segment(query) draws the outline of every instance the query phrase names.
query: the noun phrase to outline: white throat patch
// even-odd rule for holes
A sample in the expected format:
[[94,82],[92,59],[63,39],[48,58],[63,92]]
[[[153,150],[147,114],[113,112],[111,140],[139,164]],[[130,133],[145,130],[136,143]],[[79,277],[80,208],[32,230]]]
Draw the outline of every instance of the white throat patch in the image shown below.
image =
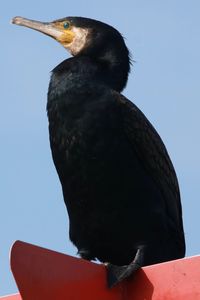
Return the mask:
[[71,30],[72,31],[74,32],[75,36],[72,42],[69,44],[65,46],[72,55],[77,55],[84,47],[86,43],[87,37],[89,30],[87,29],[76,27],[72,27]]

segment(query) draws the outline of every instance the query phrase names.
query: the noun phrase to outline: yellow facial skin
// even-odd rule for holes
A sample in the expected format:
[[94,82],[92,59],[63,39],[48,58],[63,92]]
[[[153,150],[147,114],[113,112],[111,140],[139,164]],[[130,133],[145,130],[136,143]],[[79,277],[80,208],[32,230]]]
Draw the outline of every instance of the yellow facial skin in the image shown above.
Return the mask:
[[[35,30],[39,31],[45,34],[50,36],[55,39],[59,42],[65,47],[66,47],[71,43],[72,43],[75,36],[75,33],[73,32],[73,28],[67,20],[65,21],[57,21],[48,23],[44,22],[40,22],[20,17],[16,17],[12,19],[12,23],[18,25],[28,27]],[[66,24],[68,24],[66,29]]]
[[[66,47],[73,42],[74,36],[75,38],[75,33],[73,32],[72,27],[68,21],[63,21],[65,22],[54,22],[53,25],[56,29],[57,30],[61,33],[56,39],[59,42],[65,47]],[[69,24],[69,27],[67,28],[65,28],[65,24]]]

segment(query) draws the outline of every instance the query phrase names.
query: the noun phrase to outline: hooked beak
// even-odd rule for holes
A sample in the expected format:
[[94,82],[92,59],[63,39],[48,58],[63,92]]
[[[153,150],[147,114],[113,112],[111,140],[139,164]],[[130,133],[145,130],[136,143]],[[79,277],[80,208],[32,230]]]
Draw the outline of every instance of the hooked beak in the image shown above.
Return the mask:
[[20,17],[14,17],[11,22],[14,24],[27,27],[41,32],[52,37],[56,39],[60,39],[58,38],[63,34],[57,28],[53,26],[53,23],[43,22],[41,22],[24,18]]
[[45,34],[55,39],[59,42],[64,46],[65,46],[73,41],[74,35],[74,33],[70,30],[64,31],[62,26],[57,22],[41,22],[24,18],[22,17],[15,17],[11,20],[12,24],[23,26],[36,30]]

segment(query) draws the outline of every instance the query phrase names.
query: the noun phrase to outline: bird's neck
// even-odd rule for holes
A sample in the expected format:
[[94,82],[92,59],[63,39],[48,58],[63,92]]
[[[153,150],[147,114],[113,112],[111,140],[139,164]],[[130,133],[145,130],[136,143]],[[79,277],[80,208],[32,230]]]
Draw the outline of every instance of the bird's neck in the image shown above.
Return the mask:
[[119,92],[121,92],[125,87],[128,79],[128,75],[130,70],[130,63],[129,52],[127,48],[124,44],[119,43],[118,48],[117,46],[113,46],[114,41],[109,41],[111,42],[107,44],[105,49],[100,49],[99,53],[95,53],[94,58],[102,69],[104,74],[105,80],[110,87]]
[[79,55],[68,59],[64,61],[60,64],[53,70],[51,79],[50,84],[50,90],[55,92],[60,93],[67,90],[77,89],[82,86],[89,83],[104,85],[119,92],[125,87],[128,78],[129,68],[129,61],[128,52],[123,55],[121,53],[117,54],[117,49],[114,49],[114,51],[103,51],[96,56]]

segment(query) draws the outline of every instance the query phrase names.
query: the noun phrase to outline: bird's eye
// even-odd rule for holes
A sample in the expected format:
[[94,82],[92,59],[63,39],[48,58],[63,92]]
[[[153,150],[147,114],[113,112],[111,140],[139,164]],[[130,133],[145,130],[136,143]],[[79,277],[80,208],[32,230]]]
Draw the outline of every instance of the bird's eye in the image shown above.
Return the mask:
[[63,25],[64,29],[68,29],[70,26],[69,22],[64,22]]

